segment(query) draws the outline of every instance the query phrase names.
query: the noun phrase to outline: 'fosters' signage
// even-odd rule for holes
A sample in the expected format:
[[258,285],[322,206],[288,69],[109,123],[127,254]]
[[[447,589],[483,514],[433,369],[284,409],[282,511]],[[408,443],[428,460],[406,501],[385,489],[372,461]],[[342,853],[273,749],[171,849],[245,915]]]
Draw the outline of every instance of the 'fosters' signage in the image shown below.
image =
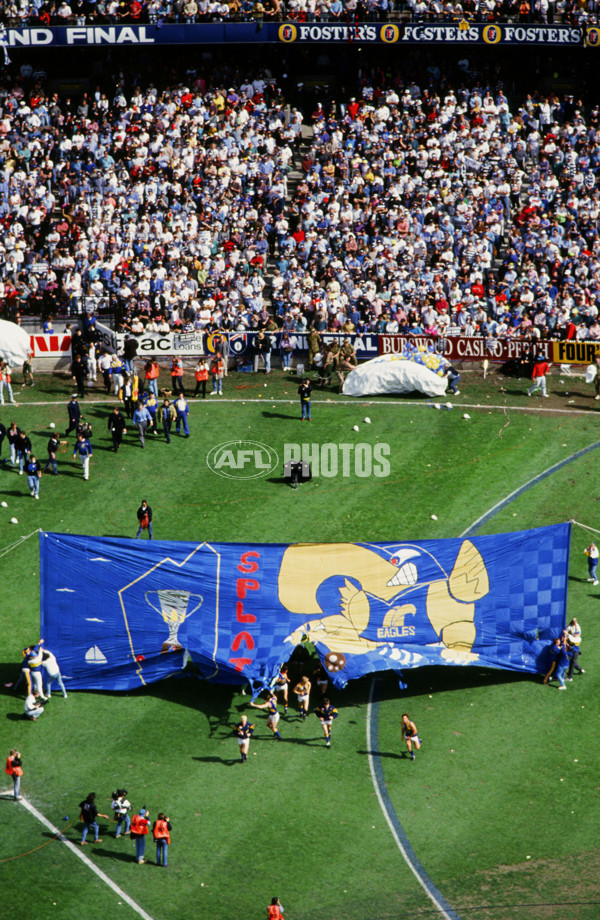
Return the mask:
[[80,25],[51,27],[7,28],[0,35],[0,44],[11,48],[39,46],[81,46],[153,44],[170,45],[253,43],[307,43],[435,44],[544,45],[561,46],[577,44],[592,48],[600,46],[600,30],[594,26],[584,30],[566,25],[534,24],[508,24],[438,23],[378,24],[370,23],[262,23],[259,29],[256,22],[228,22],[223,23],[181,24]]

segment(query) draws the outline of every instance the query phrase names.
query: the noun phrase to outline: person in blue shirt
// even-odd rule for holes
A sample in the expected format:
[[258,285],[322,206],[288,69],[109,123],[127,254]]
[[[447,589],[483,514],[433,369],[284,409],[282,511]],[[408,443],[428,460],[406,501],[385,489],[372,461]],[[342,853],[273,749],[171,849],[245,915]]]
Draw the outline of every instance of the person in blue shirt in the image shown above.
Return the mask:
[[29,673],[30,692],[36,692],[44,703],[47,699],[44,690],[43,684],[42,661],[43,663],[42,648],[45,639],[41,638],[37,644],[29,646],[26,651],[25,656]]
[[239,745],[242,763],[246,762],[249,749],[250,740],[255,728],[254,724],[249,723],[246,715],[242,715],[240,722],[234,727],[234,732],[237,736]]
[[274,692],[270,692],[267,701],[261,704],[253,702],[249,704],[255,708],[268,710],[267,726],[278,740],[281,740],[281,736],[278,730],[278,724],[280,716],[277,707],[277,698]]
[[566,690],[565,675],[569,662],[569,657],[566,642],[566,638],[561,637],[557,637],[550,648],[552,663],[542,683],[547,684],[556,677],[559,684],[558,690]]
[[69,426],[65,432],[65,436],[68,436],[71,431],[77,429],[81,416],[81,410],[77,399],[77,395],[73,394],[70,401],[67,405],[67,409],[69,417]]
[[172,423],[176,414],[176,411],[168,399],[165,399],[161,411],[161,415],[163,427],[167,444],[171,444],[171,439],[170,435]]
[[90,459],[93,455],[93,451],[91,443],[83,434],[79,434],[76,441],[73,454],[74,459],[78,455],[83,468],[84,480],[89,480],[89,465]]
[[182,424],[184,435],[187,439],[190,435],[188,423],[189,407],[184,395],[180,394],[178,398],[174,403],[177,415],[176,416],[176,432],[179,436],[181,429]]
[[157,425],[157,421],[158,401],[153,392],[150,392],[147,397],[145,404],[151,416],[151,430],[154,434],[158,434]]
[[322,703],[314,709],[314,711],[322,725],[327,747],[331,747],[331,730],[333,720],[338,717],[338,712],[336,708],[332,706],[328,698],[324,698]]
[[139,401],[138,405],[133,415],[133,425],[137,427],[139,432],[141,447],[145,448],[145,436],[148,426],[152,424],[152,417],[148,409]]
[[40,480],[42,473],[40,464],[36,459],[35,455],[31,454],[28,459],[26,464],[27,480],[32,498],[39,500],[39,492]]
[[419,750],[421,745],[421,739],[419,738],[417,728],[415,724],[406,713],[403,713],[401,723],[402,727],[401,731],[402,737],[410,754],[411,761],[415,761],[415,753],[413,747]]
[[556,654],[556,678],[559,684],[558,690],[566,690],[565,676],[569,663],[570,658],[567,646],[566,635],[563,635],[559,640],[558,650]]

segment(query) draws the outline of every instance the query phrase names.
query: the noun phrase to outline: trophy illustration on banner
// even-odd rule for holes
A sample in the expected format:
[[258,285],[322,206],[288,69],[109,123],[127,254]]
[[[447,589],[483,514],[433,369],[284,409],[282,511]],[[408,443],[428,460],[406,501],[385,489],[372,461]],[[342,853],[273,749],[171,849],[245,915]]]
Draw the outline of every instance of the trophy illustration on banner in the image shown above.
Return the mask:
[[162,644],[161,653],[172,651],[181,651],[182,647],[178,639],[178,631],[182,623],[201,607],[203,600],[202,596],[185,591],[165,589],[161,590],[149,591],[145,593],[146,602],[161,616],[168,628],[168,637]]

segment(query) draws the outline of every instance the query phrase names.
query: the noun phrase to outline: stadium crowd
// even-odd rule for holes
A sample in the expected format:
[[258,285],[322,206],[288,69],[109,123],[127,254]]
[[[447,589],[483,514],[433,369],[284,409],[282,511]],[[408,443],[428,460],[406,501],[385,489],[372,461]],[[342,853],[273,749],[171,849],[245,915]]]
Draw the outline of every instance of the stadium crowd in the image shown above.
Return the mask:
[[600,162],[599,111],[569,96],[531,94],[514,108],[497,81],[488,84],[468,74],[454,87],[432,65],[426,84],[366,71],[353,96],[312,104],[306,113],[290,106],[269,71],[250,77],[231,69],[215,78],[188,74],[188,82],[170,86],[128,85],[122,76],[110,95],[99,88],[75,101],[48,91],[40,74],[0,86],[0,304],[3,315],[79,313],[86,298],[117,307],[121,331],[135,335],[172,330],[382,332],[580,338],[599,339],[600,265],[598,174]]
[[12,27],[144,23],[158,24],[169,23],[191,24],[229,21],[316,22],[348,23],[397,21],[408,22],[442,22],[457,21],[476,22],[563,23],[573,26],[593,25],[598,22],[599,0],[484,0],[3,0],[4,21]]

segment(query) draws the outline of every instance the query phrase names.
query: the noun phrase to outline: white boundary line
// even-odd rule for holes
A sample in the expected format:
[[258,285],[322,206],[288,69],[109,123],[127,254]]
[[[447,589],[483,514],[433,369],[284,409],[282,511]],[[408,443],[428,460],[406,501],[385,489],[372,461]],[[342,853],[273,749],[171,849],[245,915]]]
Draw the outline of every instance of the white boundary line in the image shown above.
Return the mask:
[[457,916],[455,913],[448,913],[436,895],[437,891],[432,883],[427,884],[427,880],[422,877],[414,863],[415,856],[410,854],[405,847],[398,833],[394,820],[398,821],[396,814],[391,815],[382,794],[374,763],[373,752],[373,741],[371,729],[372,706],[375,684],[375,677],[371,683],[369,698],[367,706],[367,746],[369,766],[373,783],[381,809],[395,841],[405,862],[424,891],[442,917],[446,920],[456,920]]
[[106,884],[144,920],[153,920],[153,918],[145,911],[127,894],[100,869],[74,844],[70,841],[37,809],[26,798],[22,797],[19,801],[22,806],[50,831],[57,836],[57,839],[61,842],[74,854]]
[[[599,410],[591,405],[589,409],[561,408],[547,408],[538,404],[523,406],[510,405],[457,403],[452,400],[452,394],[447,394],[441,397],[428,397],[445,407],[443,400],[452,402],[453,409],[458,410],[472,409],[510,411],[539,414],[566,414],[589,415]],[[351,402],[339,399],[315,400],[314,404],[320,407],[343,406],[359,406],[382,407],[390,406],[412,408],[416,407],[431,408],[432,403],[421,400],[399,400],[387,399],[375,402],[376,397],[370,398],[366,397],[362,399],[352,398]],[[215,405],[249,403],[266,405],[277,404],[298,405],[297,399],[245,397],[240,395],[237,399],[223,398],[208,404],[205,400],[189,398],[188,402],[195,404]],[[65,400],[19,403],[17,407],[50,406],[66,406]],[[86,399],[85,406],[108,406],[121,405],[119,400]]]

